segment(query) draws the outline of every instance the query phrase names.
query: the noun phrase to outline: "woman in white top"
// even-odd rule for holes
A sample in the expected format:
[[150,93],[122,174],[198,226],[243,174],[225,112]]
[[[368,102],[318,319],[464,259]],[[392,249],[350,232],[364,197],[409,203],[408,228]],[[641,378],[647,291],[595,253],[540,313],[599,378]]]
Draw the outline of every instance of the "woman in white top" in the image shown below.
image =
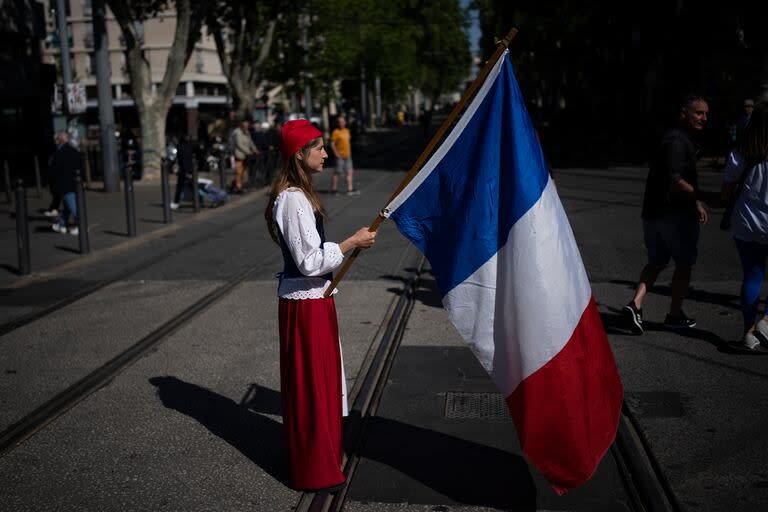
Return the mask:
[[743,179],[743,185],[734,205],[731,217],[731,231],[742,263],[743,277],[741,292],[742,309],[744,324],[742,343],[743,348],[753,351],[762,351],[761,343],[768,345],[768,316],[762,316],[758,319],[758,303],[760,291],[765,277],[766,263],[768,259],[768,103],[756,104],[750,120],[736,149],[729,155],[724,172],[724,191],[726,196],[732,196],[738,183]]
[[326,242],[323,225],[325,212],[312,181],[312,175],[322,172],[326,154],[321,132],[306,120],[288,121],[282,129],[283,170],[273,185],[265,216],[270,235],[282,248],[284,263],[278,287],[279,307],[281,394],[288,460],[289,485],[297,490],[330,491],[339,489],[346,481],[341,469],[343,449],[342,442],[342,415],[346,414],[347,406],[336,311],[333,297],[323,298],[323,293],[332,280],[332,272],[343,262],[343,254],[352,249],[372,247],[376,235],[365,227],[340,243]]

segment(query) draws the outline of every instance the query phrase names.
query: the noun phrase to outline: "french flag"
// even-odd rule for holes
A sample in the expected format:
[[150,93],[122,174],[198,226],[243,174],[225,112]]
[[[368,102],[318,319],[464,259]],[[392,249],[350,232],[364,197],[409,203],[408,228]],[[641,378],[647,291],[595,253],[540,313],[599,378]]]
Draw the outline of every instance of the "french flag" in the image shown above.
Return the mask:
[[423,252],[430,263],[449,317],[506,399],[524,452],[559,494],[587,482],[615,438],[624,391],[575,240],[549,172],[510,63],[507,51],[503,53],[451,132],[417,174],[384,210],[384,215],[395,222],[400,232]]

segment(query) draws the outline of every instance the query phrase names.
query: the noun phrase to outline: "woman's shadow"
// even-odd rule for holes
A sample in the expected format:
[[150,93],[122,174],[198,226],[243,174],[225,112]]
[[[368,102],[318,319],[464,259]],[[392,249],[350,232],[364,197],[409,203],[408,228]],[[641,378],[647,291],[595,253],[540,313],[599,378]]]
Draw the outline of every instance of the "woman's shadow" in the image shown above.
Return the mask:
[[[222,439],[238,450],[275,479],[288,486],[283,441],[282,425],[263,414],[280,414],[280,401],[279,392],[253,384],[249,388],[245,398],[239,403],[205,388],[181,380],[173,376],[152,377],[149,382],[157,388],[158,395],[164,406],[193,418],[208,429],[211,433]],[[258,412],[252,408],[258,407]]]
[[[385,418],[375,417],[370,419],[361,452],[363,457],[385,464],[459,503],[498,507],[503,509],[536,510],[536,488],[526,464],[522,458],[507,452],[420,427]],[[280,415],[280,392],[252,383],[240,403],[207,389],[171,376],[152,377],[149,382],[156,387],[163,405],[195,419],[211,432],[237,449],[276,480],[288,486],[282,425],[263,414]],[[360,421],[359,413],[353,412],[344,425],[349,434],[356,429],[354,425]],[[348,454],[355,441],[347,437],[345,450]]]

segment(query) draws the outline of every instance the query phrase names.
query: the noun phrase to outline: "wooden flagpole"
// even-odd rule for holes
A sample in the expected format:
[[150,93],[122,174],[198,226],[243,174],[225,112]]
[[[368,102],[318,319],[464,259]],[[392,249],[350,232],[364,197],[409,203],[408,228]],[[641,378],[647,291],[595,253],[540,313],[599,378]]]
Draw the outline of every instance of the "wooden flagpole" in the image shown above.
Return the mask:
[[[469,101],[473,98],[476,91],[484,82],[491,70],[518,32],[517,28],[512,28],[508,34],[499,42],[496,50],[464,93],[457,104],[432,138],[399,186],[393,193],[386,204],[388,204],[400,194],[421,169],[424,164],[435,148],[463,111]],[[324,298],[329,297],[356,259],[361,251],[359,248],[354,250],[350,257],[344,263],[331,284],[324,292]],[[380,212],[369,228],[369,232],[376,232],[385,218]]]

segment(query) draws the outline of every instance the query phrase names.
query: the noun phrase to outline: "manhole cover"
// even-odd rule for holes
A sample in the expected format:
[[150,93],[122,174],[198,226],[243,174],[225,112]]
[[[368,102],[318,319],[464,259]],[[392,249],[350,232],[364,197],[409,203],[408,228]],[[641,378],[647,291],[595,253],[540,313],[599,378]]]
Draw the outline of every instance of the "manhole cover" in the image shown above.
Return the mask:
[[675,392],[656,391],[654,392],[630,392],[626,393],[625,399],[627,403],[634,412],[640,416],[650,418],[671,418],[684,417],[686,413],[686,404],[687,400],[682,394]]
[[449,419],[467,419],[490,420],[509,420],[510,418],[504,398],[501,394],[495,393],[478,393],[456,392],[447,392],[444,413],[444,418]]

